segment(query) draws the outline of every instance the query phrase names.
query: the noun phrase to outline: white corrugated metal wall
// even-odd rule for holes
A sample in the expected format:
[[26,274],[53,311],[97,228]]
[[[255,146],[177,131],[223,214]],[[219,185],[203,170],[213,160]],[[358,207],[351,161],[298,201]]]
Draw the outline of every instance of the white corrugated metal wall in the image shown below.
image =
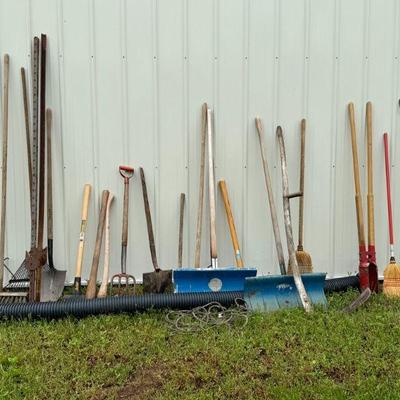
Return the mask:
[[[109,0],[0,0],[0,54],[9,53],[11,58],[9,165],[9,204],[7,218],[7,253],[12,270],[17,268],[29,246],[29,201],[20,77],[19,69],[22,65],[30,70],[32,36],[47,32],[49,45],[47,103],[54,113],[55,237],[55,259],[57,268],[67,268],[69,281],[73,276],[79,232],[82,191],[84,183],[93,183],[85,259],[84,276],[88,276],[96,230],[100,194],[105,187],[117,195],[112,212],[112,271],[119,270],[123,182],[118,173],[118,164],[144,167],[148,182],[160,264],[163,268],[175,266],[177,255],[179,193],[187,194],[184,237],[184,265],[193,265],[199,169],[200,109],[205,100],[215,110],[216,152],[216,178],[226,178],[246,265],[258,267],[262,273],[278,273],[254,119],[257,115],[264,119],[269,159],[278,207],[282,210],[278,151],[274,130],[281,123],[285,133],[292,191],[298,187],[299,125],[302,116],[308,120],[306,168],[305,248],[312,254],[316,270],[339,276],[357,270],[357,240],[350,142],[346,110],[347,102],[354,101],[356,107],[360,156],[363,177],[365,154],[364,114],[366,100],[373,101],[377,246],[380,274],[387,258],[387,242],[382,133],[386,130],[392,134],[393,171],[395,227],[399,229],[399,185],[398,159],[400,141],[396,140],[399,116],[399,2],[394,0]],[[128,270],[138,276],[151,268],[140,184],[137,174],[131,192]],[[233,256],[222,201],[218,199],[218,243],[221,266],[232,264]],[[204,230],[202,265],[208,265],[208,229]],[[293,217],[297,219],[297,202],[293,200]]]

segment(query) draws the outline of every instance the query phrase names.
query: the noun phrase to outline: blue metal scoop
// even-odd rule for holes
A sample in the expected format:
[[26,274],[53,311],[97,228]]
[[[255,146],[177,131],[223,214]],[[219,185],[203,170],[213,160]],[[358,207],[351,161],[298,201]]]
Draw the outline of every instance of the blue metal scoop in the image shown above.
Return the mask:
[[239,291],[243,291],[246,278],[255,277],[257,273],[256,268],[238,268],[231,266],[233,267],[217,268],[185,268],[175,269],[173,272],[173,278],[175,290],[176,293],[199,292]]
[[[267,275],[269,276],[250,277],[246,278],[244,284],[244,298],[248,307],[252,311],[271,312],[279,309],[286,308],[302,307],[301,300],[294,282],[294,277],[288,275],[284,276],[280,275]],[[311,273],[309,274],[302,274],[301,278],[308,295],[313,305],[318,305],[327,306],[327,300],[324,292],[324,288],[326,273]]]

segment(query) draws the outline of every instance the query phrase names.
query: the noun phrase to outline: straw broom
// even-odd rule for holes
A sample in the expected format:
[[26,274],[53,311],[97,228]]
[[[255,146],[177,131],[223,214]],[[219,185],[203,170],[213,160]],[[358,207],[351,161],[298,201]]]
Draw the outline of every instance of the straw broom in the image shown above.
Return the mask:
[[390,262],[384,271],[384,280],[383,291],[385,295],[392,297],[400,297],[400,266],[396,262],[394,252],[394,237],[393,230],[392,213],[391,196],[390,177],[389,154],[388,135],[386,132],[383,137],[384,137],[385,163],[386,180],[387,196],[388,218],[389,228],[390,250]]
[[[300,191],[303,195],[299,198],[299,220],[298,243],[297,250],[295,254],[299,269],[301,274],[306,273],[313,273],[312,260],[310,254],[304,251],[303,246],[303,225],[304,217],[303,219],[304,201],[304,181],[305,159],[305,138],[306,120],[302,118],[301,125],[301,146],[300,169]],[[292,264],[289,260],[288,270],[288,274],[292,274]]]

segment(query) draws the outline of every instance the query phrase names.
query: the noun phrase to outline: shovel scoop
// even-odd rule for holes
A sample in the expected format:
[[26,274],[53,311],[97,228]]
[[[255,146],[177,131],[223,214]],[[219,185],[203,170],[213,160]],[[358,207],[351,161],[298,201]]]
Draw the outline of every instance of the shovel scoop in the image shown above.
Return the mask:
[[172,289],[172,270],[161,270],[158,265],[154,235],[152,224],[151,213],[148,199],[147,188],[143,168],[140,168],[140,174],[146,219],[150,250],[154,272],[146,273],[143,274],[143,289],[144,293],[163,293]]

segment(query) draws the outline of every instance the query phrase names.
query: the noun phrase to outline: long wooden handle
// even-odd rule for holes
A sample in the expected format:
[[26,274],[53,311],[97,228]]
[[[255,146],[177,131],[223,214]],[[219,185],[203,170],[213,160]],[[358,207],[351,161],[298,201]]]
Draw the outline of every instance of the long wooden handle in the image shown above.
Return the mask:
[[43,247],[44,220],[45,206],[45,184],[46,154],[45,150],[46,144],[45,118],[46,102],[46,63],[47,41],[47,36],[43,34],[41,35],[40,72],[40,149],[39,194],[38,236],[38,242],[37,244],[39,248]]
[[149,242],[150,251],[153,265],[155,271],[159,271],[160,269],[158,265],[157,257],[156,252],[155,242],[152,224],[151,213],[148,199],[147,188],[143,168],[140,168],[140,172],[143,196],[145,213]]
[[183,232],[184,218],[185,198],[185,194],[181,192],[180,197],[180,211],[179,216],[180,214],[179,221],[179,228],[178,247],[178,267],[182,268],[183,248]]
[[9,55],[5,53],[4,58],[3,92],[3,104],[2,127],[3,142],[2,143],[2,175],[1,198],[1,212],[0,235],[0,290],[4,289],[3,288],[4,264],[5,238],[6,208],[7,188],[7,169],[8,147],[8,119],[9,97]]
[[366,108],[366,114],[367,136],[367,164],[368,186],[367,200],[368,220],[368,244],[373,246],[375,243],[375,237],[374,214],[374,205],[373,182],[373,152],[372,129],[372,103],[367,101]]
[[22,67],[20,71],[21,71],[21,79],[23,95],[24,119],[25,124],[26,142],[27,152],[28,168],[29,190],[31,194],[32,188],[32,161],[31,138],[30,127],[29,110],[28,91],[27,86],[25,68]]
[[389,233],[390,245],[393,246],[394,244],[393,221],[392,218],[392,211],[391,194],[390,171],[390,162],[389,151],[388,134],[385,132],[383,136],[384,140],[385,163],[386,188],[387,194],[387,205],[388,217]]
[[201,248],[202,224],[203,218],[204,193],[205,173],[205,152],[206,146],[207,124],[207,103],[204,103],[202,107],[202,115],[201,138],[200,165],[199,193],[196,234],[195,253],[195,259],[194,264],[195,268],[200,268]]
[[52,113],[51,109],[47,109],[46,112],[47,139],[47,235],[48,239],[53,240],[53,208],[52,185],[52,150],[51,146],[52,124]]
[[211,109],[207,108],[207,122],[208,144],[208,155],[209,177],[209,196],[210,218],[210,246],[211,262],[213,267],[217,267],[217,248],[216,225],[216,215],[215,192],[214,165],[213,158],[213,127],[212,114]]
[[92,263],[89,280],[87,287],[86,294],[86,299],[92,299],[96,297],[96,288],[98,268],[100,256],[102,242],[105,223],[106,210],[109,194],[109,190],[104,190],[102,194],[101,206],[98,225],[95,246]]
[[235,257],[236,266],[240,268],[244,266],[241,254],[239,243],[235,226],[234,219],[227,190],[226,183],[224,180],[219,181],[219,186],[222,196],[226,213],[231,236],[232,243],[234,251]]
[[363,214],[360,181],[359,165],[358,156],[355,121],[354,112],[354,104],[349,102],[348,107],[348,112],[350,125],[351,135],[352,150],[353,160],[353,168],[355,188],[355,199],[357,218],[357,226],[358,230],[359,246],[365,246],[365,238]]
[[285,147],[284,142],[282,129],[279,125],[276,131],[279,143],[281,163],[282,175],[283,202],[284,214],[285,228],[290,262],[292,266],[294,281],[304,309],[307,312],[312,311],[312,304],[309,298],[303,283],[296,257],[291,223],[290,208],[290,201],[288,196],[289,192],[289,187],[287,167]]
[[97,296],[98,298],[107,297],[107,291],[109,276],[110,254],[110,210],[114,197],[113,193],[110,193],[108,198],[106,210],[105,231],[105,240],[104,263],[102,281]]
[[301,125],[301,137],[300,172],[300,191],[302,195],[299,200],[299,216],[298,239],[298,244],[297,251],[303,251],[303,237],[304,215],[304,184],[305,162],[305,142],[306,124],[306,120],[302,118]]
[[[76,284],[80,286],[80,281],[82,269],[84,250],[85,236],[87,224],[88,213],[91,190],[91,184],[85,184],[84,188],[82,205],[81,220],[79,243],[76,263],[75,274]],[[77,291],[80,288],[76,287]]]
[[265,183],[267,190],[271,217],[276,247],[280,271],[282,275],[286,275],[286,270],[283,250],[280,233],[275,202],[273,192],[272,184],[270,176],[265,147],[264,133],[262,124],[261,119],[257,117],[255,120],[255,124],[256,126],[259,139],[262,160],[264,173]]

